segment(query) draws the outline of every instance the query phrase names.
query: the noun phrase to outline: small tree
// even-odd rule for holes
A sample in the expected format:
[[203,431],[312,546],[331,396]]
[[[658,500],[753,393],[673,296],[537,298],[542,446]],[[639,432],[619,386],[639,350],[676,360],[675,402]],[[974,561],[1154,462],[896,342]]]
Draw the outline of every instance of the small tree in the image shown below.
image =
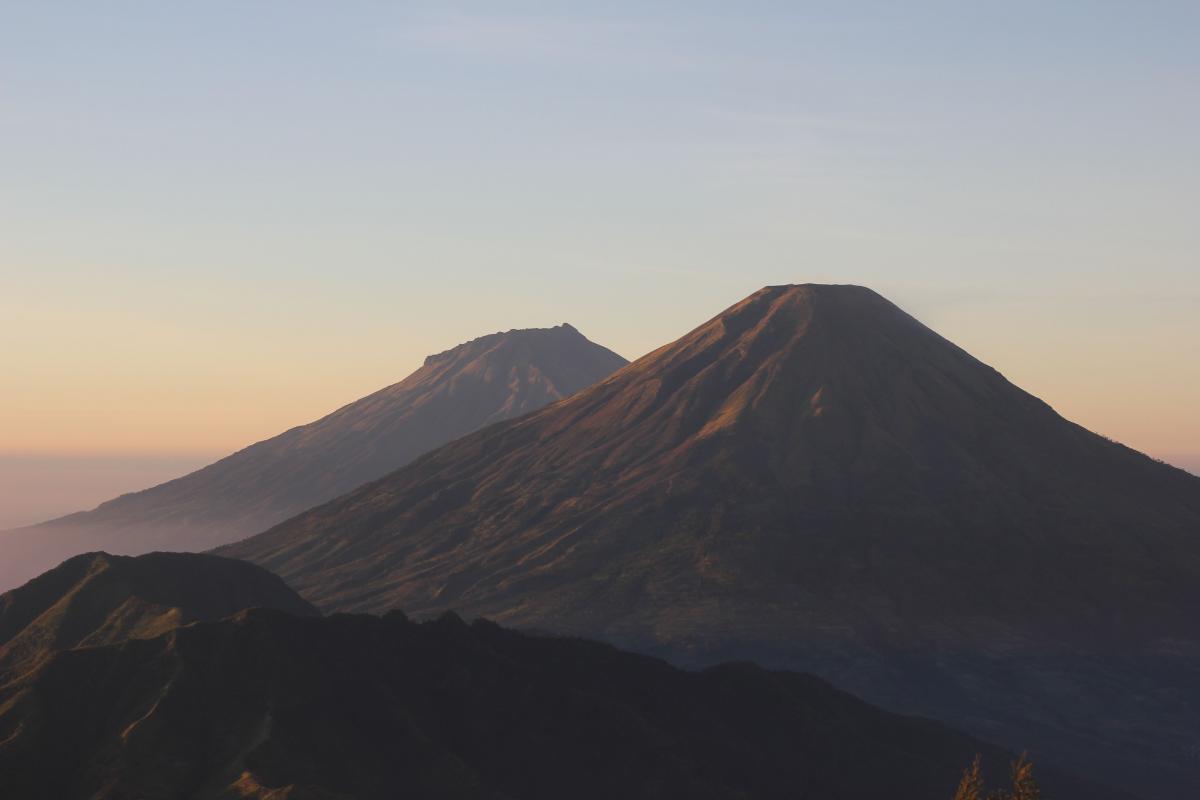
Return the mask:
[[981,756],[977,754],[970,765],[965,769],[953,800],[1041,800],[1041,792],[1033,776],[1033,766],[1024,753],[1011,765],[1011,779],[1012,787],[1010,791],[999,789],[988,791],[982,776]]
[[981,756],[977,754],[968,768],[965,770],[957,790],[954,796],[954,800],[984,800],[985,788],[981,768]]
[[1041,793],[1033,776],[1033,765],[1027,759],[1026,754],[1022,753],[1018,759],[1013,762],[1011,771],[1012,791],[1010,797],[1014,800],[1041,800]]

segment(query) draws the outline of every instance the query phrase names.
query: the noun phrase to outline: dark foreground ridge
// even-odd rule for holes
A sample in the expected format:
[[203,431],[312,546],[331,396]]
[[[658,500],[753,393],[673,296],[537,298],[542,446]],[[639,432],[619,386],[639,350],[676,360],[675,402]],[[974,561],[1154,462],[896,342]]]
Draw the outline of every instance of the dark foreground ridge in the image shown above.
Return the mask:
[[297,513],[382,476],[434,448],[487,425],[532,411],[594,384],[628,362],[564,324],[555,328],[516,330],[485,336],[428,358],[423,366],[405,379],[346,406],[321,419],[246,448],[196,472],[149,489],[116,498],[92,510],[17,531],[0,533],[0,590],[9,589],[77,553],[98,550],[134,554],[156,550],[201,551],[254,534]]
[[207,555],[154,553],[135,558],[90,552],[75,557],[17,589],[0,595],[0,675],[17,675],[36,666],[58,651],[111,644],[131,639],[152,638],[181,625],[201,620],[219,620],[246,608],[261,607],[282,610],[298,616],[317,616],[317,611],[272,573],[249,563]]
[[458,440],[373,483],[222,551],[267,566],[326,611],[381,611],[397,606],[424,617],[455,608],[514,626],[597,638],[697,666],[734,658],[814,672],[887,708],[925,715],[1161,797],[1200,783],[1200,479],[1084,430],[867,288],[802,284],[764,288],[688,334],[563,402]]
[[[453,614],[419,625],[401,615],[310,617],[301,601],[273,594],[269,598],[300,613],[258,608],[127,639],[115,634],[108,615],[91,630],[76,616],[73,634],[27,669],[0,671],[0,782],[6,797],[187,798],[539,798],[899,798],[949,800],[964,766],[980,751],[991,773],[1001,775],[1011,755],[934,722],[885,713],[812,677],[734,663],[694,673],[588,641],[520,635],[487,622],[465,623]],[[219,595],[247,578],[248,565],[191,555],[112,560],[102,554],[73,561],[0,600],[9,643],[45,616],[8,610],[72,606],[72,596],[99,581],[79,574],[123,572],[106,586],[104,608],[142,607],[157,574],[156,606],[219,611],[192,595],[203,584]],[[1046,768],[1039,777],[1057,800],[1116,797]],[[170,592],[190,561],[197,565],[194,577],[174,600]]]

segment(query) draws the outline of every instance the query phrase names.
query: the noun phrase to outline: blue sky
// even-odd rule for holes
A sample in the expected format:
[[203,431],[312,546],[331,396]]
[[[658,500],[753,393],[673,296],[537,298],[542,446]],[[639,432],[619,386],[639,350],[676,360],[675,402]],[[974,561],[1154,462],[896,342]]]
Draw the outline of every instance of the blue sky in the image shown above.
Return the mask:
[[1194,219],[1200,204],[1200,3],[1096,2],[912,3],[608,3],[600,10],[584,4],[283,2],[125,3],[0,2],[0,452],[225,451],[307,420],[407,374],[425,355],[489,331],[567,321],[630,358],[674,338],[763,284],[809,281],[854,282],[876,288],[1080,423],[1171,459],[1200,452],[1200,228]]

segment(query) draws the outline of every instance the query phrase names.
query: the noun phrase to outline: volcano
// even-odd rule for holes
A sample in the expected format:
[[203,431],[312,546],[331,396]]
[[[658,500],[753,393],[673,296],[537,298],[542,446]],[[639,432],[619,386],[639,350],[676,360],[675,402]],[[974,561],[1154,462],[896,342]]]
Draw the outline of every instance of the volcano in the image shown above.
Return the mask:
[[458,440],[377,481],[221,551],[269,567],[323,610],[380,611],[397,606],[422,616],[454,609],[517,627],[595,637],[696,666],[734,657],[811,671],[888,708],[925,714],[1153,796],[1200,782],[1200,479],[1083,429],[866,287],[802,285],[766,287],[679,339],[559,404]]
[[553,328],[516,330],[484,336],[426,359],[424,365],[405,379],[346,406],[321,419],[253,445],[186,476],[143,491],[122,496],[92,510],[0,535],[0,589],[17,585],[70,556],[95,549],[132,555],[153,550],[199,551],[240,539],[386,474],[427,451],[487,425],[532,411],[585,388],[627,363],[622,357],[592,342],[567,323]]

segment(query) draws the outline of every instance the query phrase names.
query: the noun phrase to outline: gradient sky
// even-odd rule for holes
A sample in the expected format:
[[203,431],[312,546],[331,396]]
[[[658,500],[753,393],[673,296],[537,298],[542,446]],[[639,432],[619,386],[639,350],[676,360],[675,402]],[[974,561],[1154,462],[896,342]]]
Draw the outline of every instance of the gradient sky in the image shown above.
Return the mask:
[[666,3],[569,3],[65,2],[0,0],[0,455],[185,457],[226,452],[322,414],[411,372],[425,355],[489,331],[569,322],[630,359],[672,339],[764,284],[812,281],[869,284],[1076,421],[1149,453],[1200,468],[1200,3],[1190,2]]

